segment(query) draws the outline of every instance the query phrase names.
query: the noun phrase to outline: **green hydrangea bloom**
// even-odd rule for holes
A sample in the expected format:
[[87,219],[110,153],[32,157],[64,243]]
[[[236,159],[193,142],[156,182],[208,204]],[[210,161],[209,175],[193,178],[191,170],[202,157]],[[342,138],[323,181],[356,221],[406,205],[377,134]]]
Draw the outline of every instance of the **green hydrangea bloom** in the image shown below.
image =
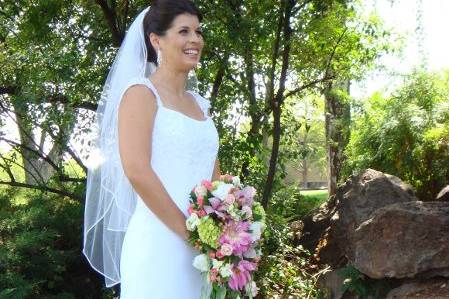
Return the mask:
[[266,214],[262,206],[259,202],[255,201],[253,203],[253,217],[255,221],[259,221],[265,223]]
[[228,207],[227,211],[235,221],[240,221],[240,217],[241,218],[238,212],[239,212],[239,210],[237,205],[238,204],[234,202],[233,204]]
[[200,222],[197,227],[198,232],[200,240],[204,243],[207,244],[213,248],[216,249],[220,246],[218,241],[221,234],[221,229],[215,223],[213,219],[208,216],[204,216],[206,217],[201,218]]

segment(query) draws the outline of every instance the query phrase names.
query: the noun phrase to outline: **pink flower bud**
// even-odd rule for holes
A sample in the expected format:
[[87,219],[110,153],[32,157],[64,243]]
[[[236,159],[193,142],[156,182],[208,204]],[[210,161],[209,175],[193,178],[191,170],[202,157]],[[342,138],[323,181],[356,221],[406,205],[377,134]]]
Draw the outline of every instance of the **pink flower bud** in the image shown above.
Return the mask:
[[210,191],[212,191],[213,187],[211,182],[208,180],[203,180],[202,179],[201,184],[204,186]]
[[188,209],[188,214],[191,215],[193,213],[194,209],[194,208],[191,204]]
[[219,249],[216,253],[216,257],[220,259],[223,258],[224,255],[222,254],[220,250]]

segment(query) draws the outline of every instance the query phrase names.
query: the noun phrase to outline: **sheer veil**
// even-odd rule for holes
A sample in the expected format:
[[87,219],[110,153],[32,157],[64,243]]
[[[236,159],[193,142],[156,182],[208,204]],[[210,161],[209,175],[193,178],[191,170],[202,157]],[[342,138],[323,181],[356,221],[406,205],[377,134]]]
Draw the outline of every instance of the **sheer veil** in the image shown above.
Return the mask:
[[[120,101],[124,92],[136,78],[147,77],[156,70],[156,64],[147,62],[147,53],[143,25],[143,20],[150,7],[146,7],[131,24],[119,49],[105,82],[97,110],[96,120],[93,126],[94,136],[89,156],[88,164],[84,224],[84,232],[83,253],[93,268],[105,277],[106,286],[110,287],[120,282],[120,261],[122,245],[129,221],[136,207],[137,195],[124,173],[119,154],[118,141],[118,109]],[[196,89],[196,76],[188,78],[188,89]]]

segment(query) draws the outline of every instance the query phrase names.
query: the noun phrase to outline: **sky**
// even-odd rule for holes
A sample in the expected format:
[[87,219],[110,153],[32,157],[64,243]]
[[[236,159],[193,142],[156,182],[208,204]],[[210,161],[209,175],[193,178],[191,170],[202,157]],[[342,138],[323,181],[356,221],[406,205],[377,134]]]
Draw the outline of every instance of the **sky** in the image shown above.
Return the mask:
[[[386,66],[389,70],[404,74],[409,73],[415,66],[419,65],[422,59],[418,45],[418,39],[415,30],[418,25],[417,17],[419,9],[419,2],[421,2],[422,12],[423,37],[422,44],[422,48],[427,60],[427,67],[429,71],[436,71],[445,68],[449,69],[449,40],[448,36],[449,26],[449,0],[394,0],[393,5],[390,0],[365,0],[365,6],[368,11],[375,11],[384,21],[385,26],[407,37],[402,57],[398,57],[389,55],[382,57],[380,62]],[[369,74],[366,79],[361,82],[353,84],[351,88],[351,95],[357,98],[365,98],[370,96],[374,92],[378,90],[388,91],[395,87],[400,81],[390,76],[385,72],[374,71]]]
[[[380,62],[389,69],[399,73],[405,74],[410,72],[414,67],[420,64],[421,57],[419,52],[418,41],[415,30],[418,25],[417,18],[419,3],[421,2],[422,9],[423,43],[422,49],[424,50],[427,61],[428,70],[440,70],[444,68],[449,68],[449,40],[448,36],[449,26],[449,0],[394,0],[392,5],[392,0],[365,0],[364,2],[366,13],[375,10],[384,21],[387,27],[407,36],[405,49],[402,58],[389,55],[382,57]],[[388,91],[399,83],[397,79],[393,78],[386,72],[373,71],[367,75],[366,79],[352,84],[350,93],[353,97],[361,99],[368,97],[374,92],[378,90],[383,90]],[[9,121],[2,131],[7,134],[8,138],[12,138],[17,140],[17,131],[13,122]],[[0,152],[4,152],[10,148],[4,143],[0,142]],[[76,152],[79,153],[82,145],[71,143]]]

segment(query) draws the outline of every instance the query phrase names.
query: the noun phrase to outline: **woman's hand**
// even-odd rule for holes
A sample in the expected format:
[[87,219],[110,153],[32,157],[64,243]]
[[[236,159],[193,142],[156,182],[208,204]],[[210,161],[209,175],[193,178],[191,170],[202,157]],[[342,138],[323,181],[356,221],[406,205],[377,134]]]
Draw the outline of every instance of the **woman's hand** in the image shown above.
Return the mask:
[[[187,242],[190,236],[190,231],[188,231],[186,226],[184,223],[184,225],[181,231],[180,236],[183,240]],[[183,222],[185,223],[185,221]]]

